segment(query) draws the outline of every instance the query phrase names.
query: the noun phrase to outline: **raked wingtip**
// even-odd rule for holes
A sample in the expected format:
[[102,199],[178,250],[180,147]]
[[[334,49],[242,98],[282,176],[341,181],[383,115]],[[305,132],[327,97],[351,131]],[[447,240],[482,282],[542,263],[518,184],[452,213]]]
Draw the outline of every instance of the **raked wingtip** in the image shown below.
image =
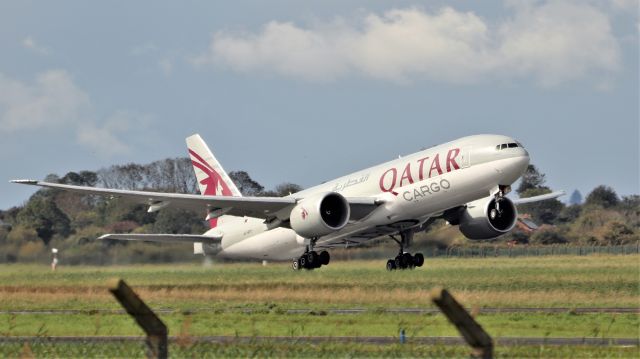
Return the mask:
[[37,180],[25,179],[14,179],[16,180],[12,180],[8,181],[11,183],[26,184],[31,185],[35,185],[39,182]]

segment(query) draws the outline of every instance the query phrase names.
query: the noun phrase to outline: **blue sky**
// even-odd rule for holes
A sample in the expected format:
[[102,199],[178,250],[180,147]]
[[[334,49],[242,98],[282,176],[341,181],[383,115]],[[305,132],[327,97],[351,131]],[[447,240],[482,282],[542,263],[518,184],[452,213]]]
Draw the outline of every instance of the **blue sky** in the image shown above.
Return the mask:
[[521,141],[531,152],[532,160],[547,176],[548,184],[556,189],[579,190],[585,195],[598,184],[609,184],[621,194],[639,193],[638,1],[563,1],[422,2],[410,1],[252,1],[214,2],[113,1],[107,2],[65,1],[2,1],[0,10],[0,209],[23,203],[34,190],[5,182],[14,178],[36,178],[128,162],[147,163],[160,158],[186,156],[184,137],[200,132],[227,170],[245,170],[267,188],[286,181],[308,186],[433,145],[470,134],[496,133],[509,135]]

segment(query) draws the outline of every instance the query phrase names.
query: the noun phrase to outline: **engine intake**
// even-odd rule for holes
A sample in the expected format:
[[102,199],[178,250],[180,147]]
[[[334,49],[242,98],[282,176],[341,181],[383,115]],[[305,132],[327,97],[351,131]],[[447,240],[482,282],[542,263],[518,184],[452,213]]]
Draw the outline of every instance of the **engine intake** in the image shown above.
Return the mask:
[[308,238],[320,237],[341,229],[347,224],[350,216],[350,206],[346,199],[340,194],[333,192],[327,192],[311,196],[300,201],[292,210],[290,216],[290,221],[291,227],[298,235]]
[[459,229],[467,238],[478,240],[495,238],[510,231],[515,226],[517,219],[517,209],[511,200],[505,197],[498,199],[492,196],[469,203],[460,218]]

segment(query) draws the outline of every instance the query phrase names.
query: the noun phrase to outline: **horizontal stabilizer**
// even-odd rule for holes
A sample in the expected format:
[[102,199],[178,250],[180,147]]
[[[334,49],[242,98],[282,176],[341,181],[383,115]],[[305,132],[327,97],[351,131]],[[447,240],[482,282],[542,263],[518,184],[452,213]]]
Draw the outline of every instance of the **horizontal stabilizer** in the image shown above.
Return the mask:
[[134,241],[161,242],[166,243],[193,243],[216,244],[221,241],[222,237],[216,237],[201,235],[179,234],[106,234],[98,238],[102,239],[129,240]]

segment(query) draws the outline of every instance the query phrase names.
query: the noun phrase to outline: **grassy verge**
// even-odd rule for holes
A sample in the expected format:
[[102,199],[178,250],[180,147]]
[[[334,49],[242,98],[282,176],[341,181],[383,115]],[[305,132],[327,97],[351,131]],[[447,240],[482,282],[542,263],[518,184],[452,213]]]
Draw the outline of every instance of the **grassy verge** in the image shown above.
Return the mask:
[[0,265],[0,309],[93,309],[118,308],[117,304],[105,289],[104,284],[109,278],[117,277],[126,279],[146,301],[156,308],[170,308],[180,310],[199,308],[263,307],[269,305],[276,305],[282,308],[296,308],[301,307],[315,309],[361,307],[369,308],[390,307],[429,307],[428,292],[434,286],[446,287],[467,306],[478,307],[637,307],[640,302],[638,272],[640,268],[639,255],[621,256],[596,255],[522,258],[447,259],[441,258],[429,260],[425,267],[411,271],[386,272],[381,261],[337,262],[316,271],[293,272],[287,263],[273,263],[265,267],[252,264],[216,264],[212,267],[189,265],[157,265],[114,267],[63,267],[53,274],[47,266],[23,265]]
[[[366,344],[339,343],[306,344],[261,342],[244,344],[221,344],[169,345],[170,356],[184,358],[255,357],[305,357],[334,358],[347,357],[351,358],[392,357],[469,357],[469,348],[462,346],[451,346],[399,344],[382,346]],[[107,343],[63,344],[35,343],[27,344],[15,343],[0,346],[0,357],[81,357],[85,358],[108,357],[145,358],[144,345],[136,343]],[[523,357],[581,358],[636,358],[640,352],[637,347],[548,346],[519,346],[517,347],[498,347],[495,351],[496,357],[518,358]]]
[[[265,267],[253,264],[215,264],[211,267],[192,265],[159,265],[104,267],[62,267],[54,274],[44,265],[0,265],[0,310],[70,309],[87,311],[79,314],[0,314],[0,335],[50,336],[71,335],[142,335],[141,331],[127,315],[95,312],[102,309],[121,309],[106,288],[107,280],[114,277],[123,278],[155,309],[166,308],[173,311],[160,316],[168,326],[171,334],[185,337],[210,335],[273,336],[396,336],[402,327],[408,336],[449,336],[458,334],[441,314],[384,313],[381,308],[432,307],[427,293],[435,286],[445,286],[467,307],[638,307],[640,303],[640,255],[595,255],[523,258],[432,259],[422,268],[411,271],[386,272],[383,261],[361,261],[337,262],[316,271],[293,272],[287,263],[273,263]],[[191,344],[187,342],[171,344],[171,355],[182,357],[466,357],[470,350],[465,346],[375,345],[352,343],[332,343],[312,344],[267,342],[220,344]],[[639,337],[640,318],[639,314],[577,314],[569,312],[554,314],[530,313],[481,314],[476,318],[492,336],[578,337]],[[29,351],[37,357],[144,357],[144,346],[134,343],[107,343],[53,344],[42,341],[27,345],[16,343],[0,345],[0,357],[19,357]],[[497,357],[638,357],[638,348],[561,346],[496,347]],[[369,308],[365,313],[344,315],[328,313],[327,308]],[[313,310],[314,314],[288,314],[285,309],[302,308]],[[250,308],[254,312],[242,313],[241,308]],[[190,313],[194,309],[209,309]]]
[[[351,315],[331,314],[321,315],[274,313],[197,313],[192,315],[174,314],[161,315],[161,319],[167,324],[171,335],[208,336],[212,335],[267,336],[397,336],[402,327],[408,336],[458,336],[456,329],[441,314],[429,315],[374,313]],[[481,315],[476,318],[486,330],[495,336],[569,337],[633,337],[640,327],[640,317],[636,314],[522,314],[493,314]],[[0,334],[15,336],[41,335],[45,336],[144,335],[132,319],[126,315],[83,314],[77,315],[6,315],[0,315]]]

